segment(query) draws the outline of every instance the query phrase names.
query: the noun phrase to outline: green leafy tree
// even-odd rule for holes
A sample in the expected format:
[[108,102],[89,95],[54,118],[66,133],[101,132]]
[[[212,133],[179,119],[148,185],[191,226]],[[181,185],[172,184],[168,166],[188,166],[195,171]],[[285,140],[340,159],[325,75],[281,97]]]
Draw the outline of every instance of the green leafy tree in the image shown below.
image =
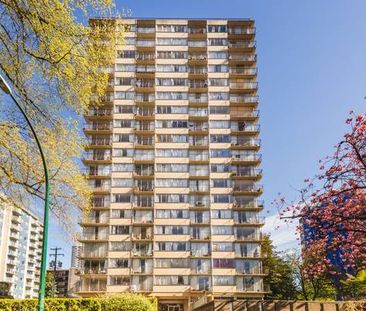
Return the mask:
[[[92,16],[109,16],[113,6],[113,0],[87,0],[83,1],[71,0],[0,0],[0,71],[12,87],[14,95],[29,117],[37,132],[46,155],[51,185],[51,208],[55,215],[65,224],[70,224],[75,211],[89,207],[90,190],[86,178],[81,172],[79,162],[84,142],[78,122],[80,116],[89,109],[90,104],[100,105],[111,78],[111,67],[115,60],[116,44],[122,44],[123,25],[119,25],[119,20],[101,19],[90,24],[80,22]],[[28,206],[31,199],[37,203],[44,198],[44,176],[39,153],[32,135],[23,118],[12,102],[0,91],[0,193],[4,194],[0,200],[16,206]]]
[[264,283],[270,287],[271,293],[265,298],[272,299],[278,299],[287,300],[296,299],[298,295],[298,292],[294,276],[293,266],[292,266],[283,258],[280,255],[275,249],[273,245],[269,235],[265,235],[262,244],[262,252],[265,257],[263,260],[263,265],[264,271],[269,274],[264,278]]
[[2,299],[6,299],[13,298],[10,294],[11,284],[7,282],[0,282],[0,298]]
[[57,287],[54,276],[54,273],[50,271],[47,271],[46,278],[46,292],[45,296],[48,298],[57,298],[58,296]]

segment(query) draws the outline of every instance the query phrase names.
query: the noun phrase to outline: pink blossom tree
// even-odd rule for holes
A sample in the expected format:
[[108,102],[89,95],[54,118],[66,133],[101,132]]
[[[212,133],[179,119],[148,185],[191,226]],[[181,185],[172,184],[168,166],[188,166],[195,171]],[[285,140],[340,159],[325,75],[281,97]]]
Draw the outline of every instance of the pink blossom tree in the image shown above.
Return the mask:
[[349,127],[349,131],[335,147],[334,154],[320,161],[319,173],[313,178],[305,180],[305,185],[300,191],[300,199],[291,203],[286,202],[285,198],[281,197],[274,202],[280,210],[281,217],[290,222],[295,217],[301,219],[298,230],[305,240],[303,255],[306,266],[305,271],[309,278],[320,277],[326,274],[331,275],[335,278],[344,276],[348,273],[355,273],[366,268],[366,115],[356,115],[352,110],[346,123]]

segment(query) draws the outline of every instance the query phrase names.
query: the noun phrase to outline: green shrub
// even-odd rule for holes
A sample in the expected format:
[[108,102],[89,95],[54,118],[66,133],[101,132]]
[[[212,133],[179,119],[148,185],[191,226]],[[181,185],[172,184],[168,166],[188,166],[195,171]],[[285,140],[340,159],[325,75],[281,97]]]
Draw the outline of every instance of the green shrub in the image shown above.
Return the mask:
[[[157,300],[154,298],[148,298],[141,295],[127,294],[104,296],[96,298],[49,298],[45,300],[45,311],[124,311],[157,311]],[[0,311],[35,311],[37,308],[37,299],[0,299]]]

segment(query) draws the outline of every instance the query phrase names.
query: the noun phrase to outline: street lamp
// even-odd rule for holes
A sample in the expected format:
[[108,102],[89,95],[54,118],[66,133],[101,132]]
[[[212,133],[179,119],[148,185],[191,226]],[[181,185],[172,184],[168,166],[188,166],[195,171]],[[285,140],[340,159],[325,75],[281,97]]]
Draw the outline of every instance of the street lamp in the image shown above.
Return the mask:
[[45,288],[46,282],[46,267],[47,253],[48,231],[49,207],[49,194],[50,188],[48,175],[48,171],[46,163],[44,154],[39,140],[33,127],[25,112],[16,99],[13,95],[10,87],[6,81],[0,73],[0,87],[4,92],[10,96],[17,106],[24,117],[32,132],[34,137],[41,156],[44,171],[45,183],[45,203],[44,208],[43,233],[42,256],[41,264],[40,285],[38,299],[38,306],[37,311],[44,311]]

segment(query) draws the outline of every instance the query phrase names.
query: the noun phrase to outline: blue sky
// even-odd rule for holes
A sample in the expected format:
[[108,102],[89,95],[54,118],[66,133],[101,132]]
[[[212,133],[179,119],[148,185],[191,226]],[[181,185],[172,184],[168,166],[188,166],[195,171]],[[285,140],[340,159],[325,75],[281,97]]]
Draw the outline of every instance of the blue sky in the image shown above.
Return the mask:
[[[228,0],[224,1],[210,0],[153,0],[140,0],[130,1],[117,1],[117,7],[132,9],[132,17],[240,18],[252,18],[256,20],[257,36],[258,70],[261,122],[261,131],[264,177],[262,181],[265,188],[264,198],[270,215],[276,214],[271,208],[270,203],[280,191],[290,199],[296,197],[296,189],[300,187],[304,179],[316,173],[318,160],[331,152],[334,145],[342,136],[346,128],[344,121],[352,108],[357,112],[365,112],[366,78],[366,0],[305,0],[301,1],[287,0]],[[281,249],[293,246],[292,228],[282,225],[280,230],[272,233],[276,243]],[[62,245],[66,254],[64,261],[68,267],[71,244],[54,226],[49,246]],[[274,225],[279,223],[275,216],[271,216],[265,229],[270,231]]]

